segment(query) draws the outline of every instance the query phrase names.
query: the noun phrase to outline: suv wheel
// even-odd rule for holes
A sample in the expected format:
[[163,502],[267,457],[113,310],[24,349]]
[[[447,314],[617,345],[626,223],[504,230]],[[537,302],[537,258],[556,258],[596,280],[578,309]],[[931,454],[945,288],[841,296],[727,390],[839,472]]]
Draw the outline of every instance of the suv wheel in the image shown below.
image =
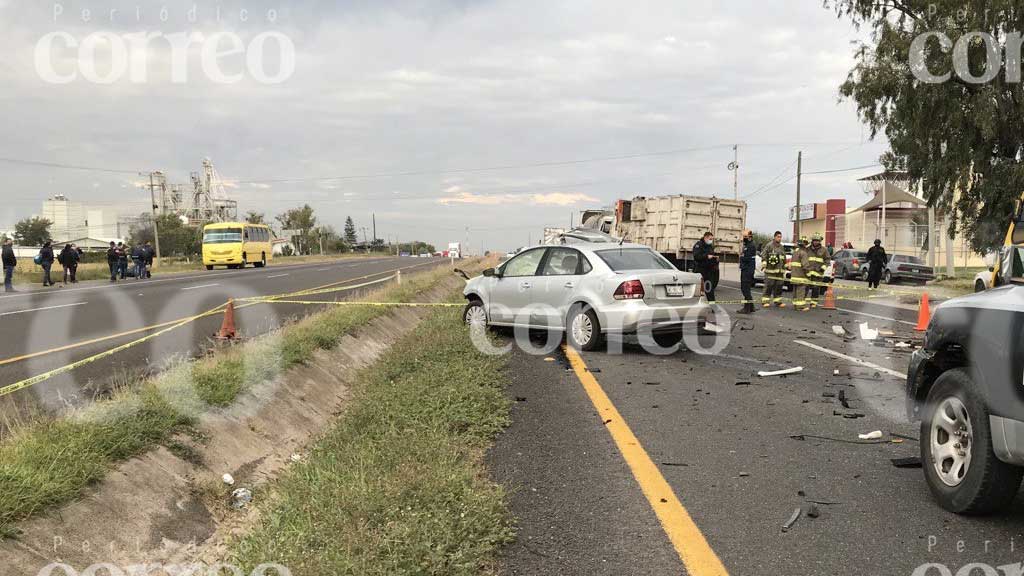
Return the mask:
[[599,322],[596,313],[588,306],[577,304],[570,309],[566,322],[567,340],[572,347],[585,351],[592,351],[600,346],[602,339]]
[[893,278],[891,272],[892,271],[886,270],[884,276],[884,282],[887,284],[892,284],[893,282]]
[[869,278],[869,272],[867,268],[863,268],[861,272],[861,279],[865,282],[867,282]]
[[466,305],[463,312],[463,320],[465,324],[471,327],[487,327],[487,318],[485,309],[482,302],[478,300],[473,300]]
[[974,291],[977,292],[981,292],[985,291],[986,287],[986,283],[981,280],[976,280],[975,285]]
[[984,400],[965,369],[953,369],[942,374],[929,392],[920,429],[920,448],[925,478],[932,493],[942,507],[958,514],[984,514],[1008,507],[1018,491],[1024,470],[998,460],[993,452],[988,410]]

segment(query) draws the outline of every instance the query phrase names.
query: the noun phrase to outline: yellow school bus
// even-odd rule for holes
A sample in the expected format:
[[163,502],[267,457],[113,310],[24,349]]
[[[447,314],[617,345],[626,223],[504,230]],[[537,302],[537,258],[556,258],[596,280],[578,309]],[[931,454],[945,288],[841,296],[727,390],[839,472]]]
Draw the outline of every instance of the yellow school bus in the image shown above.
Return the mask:
[[267,225],[238,222],[220,222],[208,224],[204,227],[202,248],[203,262],[207,270],[211,270],[216,266],[225,266],[229,268],[242,268],[251,263],[258,268],[264,267],[272,257],[272,232]]

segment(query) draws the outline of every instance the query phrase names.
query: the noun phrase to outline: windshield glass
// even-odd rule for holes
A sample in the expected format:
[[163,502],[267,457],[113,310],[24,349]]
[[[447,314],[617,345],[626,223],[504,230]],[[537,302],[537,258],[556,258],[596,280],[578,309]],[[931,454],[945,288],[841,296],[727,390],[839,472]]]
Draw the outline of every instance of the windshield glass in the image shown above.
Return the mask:
[[651,269],[673,269],[672,265],[663,258],[649,249],[641,248],[626,248],[622,249],[604,250],[595,252],[613,271]]
[[236,243],[242,241],[242,228],[224,228],[222,229],[213,229],[204,231],[203,242],[205,244]]

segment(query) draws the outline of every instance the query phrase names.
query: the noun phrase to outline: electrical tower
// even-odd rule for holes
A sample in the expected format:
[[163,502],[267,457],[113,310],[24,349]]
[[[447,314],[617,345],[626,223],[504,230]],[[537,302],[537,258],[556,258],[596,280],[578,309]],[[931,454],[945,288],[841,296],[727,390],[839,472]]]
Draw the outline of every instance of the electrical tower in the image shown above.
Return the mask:
[[204,158],[202,172],[192,172],[191,177],[193,187],[192,204],[188,211],[187,216],[189,223],[197,226],[209,222],[237,221],[237,201],[228,199],[223,183],[212,162],[209,158]]

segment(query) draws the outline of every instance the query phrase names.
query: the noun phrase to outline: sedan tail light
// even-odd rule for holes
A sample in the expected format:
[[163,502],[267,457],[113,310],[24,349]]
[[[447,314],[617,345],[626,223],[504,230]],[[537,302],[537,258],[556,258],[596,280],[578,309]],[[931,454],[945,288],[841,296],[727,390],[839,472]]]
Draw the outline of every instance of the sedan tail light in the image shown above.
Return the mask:
[[642,283],[638,280],[630,280],[620,284],[613,294],[614,299],[618,300],[635,299],[643,299],[645,295],[644,289]]
[[852,265],[855,267],[859,266],[859,260],[856,258],[855,257],[852,261]]

